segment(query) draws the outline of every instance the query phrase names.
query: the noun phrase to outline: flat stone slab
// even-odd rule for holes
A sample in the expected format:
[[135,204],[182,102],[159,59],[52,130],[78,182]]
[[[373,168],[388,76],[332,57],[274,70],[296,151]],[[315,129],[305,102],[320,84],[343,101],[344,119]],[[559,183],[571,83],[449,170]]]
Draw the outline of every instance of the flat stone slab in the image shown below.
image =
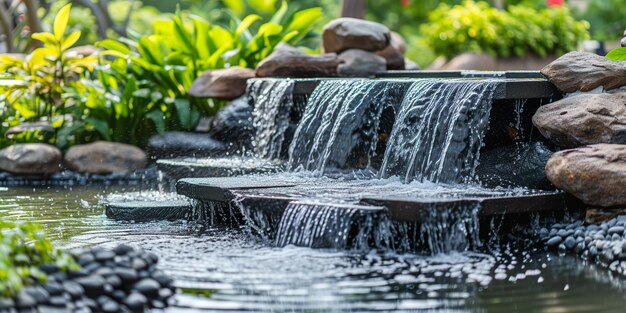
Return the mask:
[[234,199],[234,195],[231,191],[242,190],[260,189],[271,188],[283,188],[296,186],[297,182],[273,182],[268,178],[260,176],[248,176],[244,177],[195,178],[186,178],[178,180],[176,187],[177,193],[191,198],[203,200],[222,202],[230,201]]
[[107,217],[116,220],[139,221],[160,220],[173,220],[184,219],[186,215],[192,208],[191,204],[187,201],[183,200],[149,201],[139,201],[110,202],[105,204],[105,212]]
[[255,174],[275,172],[282,170],[282,166],[280,164],[263,160],[238,158],[230,157],[232,158],[182,158],[157,160],[157,169],[161,171],[167,176],[173,179],[200,177],[225,177],[249,174]]
[[[561,95],[554,85],[544,78],[538,78],[533,74],[521,72],[510,73],[502,72],[468,72],[463,74],[463,72],[435,72],[431,75],[420,73],[419,77],[415,77],[407,78],[406,76],[398,77],[385,77],[378,80],[382,80],[396,83],[400,85],[409,85],[413,83],[415,79],[437,78],[444,79],[493,79],[498,81],[493,98],[494,100],[515,99],[550,98],[556,97]],[[295,79],[293,95],[304,95],[311,94],[313,91],[322,80],[331,80],[339,78],[326,78],[322,79]],[[532,78],[527,78],[523,76],[532,76]]]

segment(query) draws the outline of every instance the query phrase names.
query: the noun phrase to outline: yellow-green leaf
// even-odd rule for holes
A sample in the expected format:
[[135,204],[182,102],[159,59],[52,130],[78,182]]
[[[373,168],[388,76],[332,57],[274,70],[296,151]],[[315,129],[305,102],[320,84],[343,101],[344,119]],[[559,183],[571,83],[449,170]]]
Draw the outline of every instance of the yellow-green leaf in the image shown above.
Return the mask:
[[77,31],[72,33],[68,36],[62,41],[62,50],[66,50],[72,47],[79,39],[81,35],[81,31]]
[[247,16],[240,22],[235,32],[235,40],[239,40],[242,33],[248,30],[249,27],[257,21],[261,19],[260,15],[255,14],[251,14]]
[[40,32],[42,33],[35,33],[31,35],[31,38],[40,41],[46,45],[51,46],[56,46],[58,45],[58,41],[53,34],[45,32]]
[[59,42],[62,39],[66,29],[69,20],[69,16],[72,4],[67,4],[58,12],[55,18],[54,23],[53,29],[54,31],[54,35],[57,39]]

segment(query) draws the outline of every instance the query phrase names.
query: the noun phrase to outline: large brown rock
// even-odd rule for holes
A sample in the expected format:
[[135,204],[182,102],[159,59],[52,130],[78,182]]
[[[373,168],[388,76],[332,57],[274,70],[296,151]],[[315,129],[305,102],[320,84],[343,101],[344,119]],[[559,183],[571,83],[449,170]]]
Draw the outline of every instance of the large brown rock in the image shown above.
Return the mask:
[[206,71],[196,79],[188,90],[188,94],[194,97],[209,97],[230,100],[235,99],[241,96],[245,93],[248,79],[255,77],[255,71],[252,69],[243,68],[236,66],[230,68]]
[[390,45],[384,49],[376,52],[376,55],[383,57],[386,61],[386,70],[405,70],[405,60],[404,55],[395,48]]
[[549,139],[558,146],[564,148],[572,148],[584,145],[602,143],[626,144],[626,93],[606,94],[583,94],[566,98],[539,108],[533,117],[533,123],[545,137]]
[[547,77],[557,88],[563,92],[588,91],[601,87],[607,90],[615,89],[626,85],[626,66],[623,62],[612,61],[593,53],[583,52],[571,52],[559,58],[542,69],[541,73]]
[[142,150],[134,146],[128,144],[99,141],[94,143],[74,146],[69,149],[66,154],[64,159],[64,163],[67,168],[80,172],[96,174],[105,174],[117,172],[130,172],[145,167],[146,163],[146,155]]
[[339,65],[337,71],[340,76],[355,77],[370,77],[375,75],[375,74],[386,70],[386,60],[383,58],[373,53],[357,49],[350,49],[341,53],[338,57],[341,63]]
[[549,180],[557,187],[577,197],[588,205],[604,207],[626,206],[626,145],[599,144],[569,150],[565,150],[555,153],[548,162],[546,166],[546,174]]
[[332,77],[337,76],[337,67],[339,63],[336,53],[330,53],[318,55],[311,55],[289,45],[281,42],[275,49],[273,53],[259,63],[256,69],[256,77],[292,77],[296,78],[319,77]]
[[15,174],[38,175],[43,175],[53,173],[59,171],[61,167],[62,155],[61,151],[57,148],[51,145],[38,143],[33,143],[29,144],[17,144],[0,150],[0,170],[10,172]]
[[333,20],[327,24],[324,28],[322,36],[323,44],[323,48],[325,52],[334,52],[338,53],[350,49],[359,49],[369,51],[378,51],[383,49],[389,45],[391,36],[390,31],[387,27],[381,24],[369,21],[358,19],[345,17]]

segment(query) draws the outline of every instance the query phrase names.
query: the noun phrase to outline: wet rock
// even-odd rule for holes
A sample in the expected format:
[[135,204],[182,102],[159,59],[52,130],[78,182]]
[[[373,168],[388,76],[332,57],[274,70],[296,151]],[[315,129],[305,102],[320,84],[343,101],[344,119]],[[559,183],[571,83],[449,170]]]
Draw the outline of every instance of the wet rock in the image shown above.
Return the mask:
[[84,253],[80,255],[77,261],[79,265],[84,266],[85,266],[95,261],[96,260],[95,256],[91,253]]
[[51,134],[54,133],[54,128],[49,123],[45,122],[27,122],[8,128],[5,133],[5,136],[10,139],[19,134],[24,133],[30,133],[35,132]]
[[148,302],[148,300],[144,295],[140,293],[135,292],[131,294],[124,300],[124,304],[130,309],[134,311],[139,311],[144,309]]
[[626,194],[623,189],[626,184],[626,145],[599,144],[575,149],[561,151],[554,154],[546,165],[546,174],[549,180],[556,186],[575,196],[587,204],[601,207],[622,206],[626,205]]
[[84,291],[83,287],[79,284],[73,281],[64,281],[62,284],[65,292],[66,292],[75,300],[80,298],[84,295]]
[[4,297],[0,297],[0,309],[4,309],[2,310],[13,308],[15,305],[15,303],[13,299]]
[[160,285],[156,280],[148,278],[145,278],[138,282],[134,285],[134,289],[138,291],[148,297],[154,297],[158,296],[159,290],[161,286]]
[[107,250],[99,250],[94,253],[95,255],[95,259],[100,262],[104,262],[110,260],[112,260],[116,255],[113,251]]
[[50,295],[54,296],[62,294],[64,290],[62,286],[57,282],[53,281],[49,281],[42,285],[42,286]]
[[39,304],[44,304],[49,300],[50,294],[48,291],[41,286],[36,285],[34,286],[25,286],[23,290],[29,295]]
[[339,63],[336,53],[329,53],[318,55],[311,55],[289,45],[284,43],[278,44],[273,53],[263,60],[257,65],[256,72],[256,77],[291,77],[295,78],[316,77],[332,77],[337,76],[337,67]]
[[610,235],[617,234],[621,236],[624,232],[624,227],[622,226],[614,226],[608,229],[608,234]]
[[480,181],[487,186],[494,187],[500,186],[509,187],[525,187],[533,189],[539,189],[548,190],[554,188],[546,176],[544,169],[553,152],[540,142],[530,142],[526,143],[517,143],[513,145],[494,149],[481,153],[479,163],[476,169],[476,174]]
[[112,249],[112,251],[118,255],[123,255],[128,254],[128,253],[133,251],[133,248],[129,246],[124,244],[121,244]]
[[253,117],[253,109],[248,102],[247,96],[245,96],[232,101],[227,105],[218,111],[213,121],[212,127],[209,134],[218,140],[229,143],[239,143],[248,146],[254,134]]
[[573,250],[576,245],[576,239],[575,241],[574,237],[568,236],[563,243],[568,250]]
[[338,57],[340,63],[337,69],[337,73],[341,76],[356,77],[370,77],[379,72],[385,71],[386,67],[386,62],[384,58],[373,53],[357,49],[350,49],[341,53]]
[[203,133],[197,133],[173,131],[155,135],[150,138],[146,148],[146,152],[149,158],[153,160],[164,158],[189,157],[204,157],[220,155],[226,153],[227,149],[225,144],[212,138],[209,134]]
[[101,304],[101,308],[102,312],[107,313],[113,313],[118,312],[120,311],[120,307],[119,304],[112,300]]
[[66,154],[64,159],[64,163],[69,169],[81,172],[85,172],[95,174],[104,174],[116,172],[131,172],[138,169],[144,168],[146,164],[146,155],[142,150],[134,146],[126,144],[100,141],[94,143],[74,146],[69,149]]
[[99,295],[103,293],[106,282],[104,278],[100,276],[96,275],[90,275],[92,276],[82,277],[74,280],[84,288],[86,296],[94,297]]
[[547,247],[551,249],[554,249],[558,247],[562,242],[563,241],[562,237],[558,236],[557,236],[550,238],[546,243]]
[[[405,70],[405,59],[404,55],[391,45],[389,45],[384,49],[376,52],[375,54],[385,59],[386,63],[386,70]],[[341,59],[341,54],[340,57]]]
[[245,93],[248,79],[255,77],[255,71],[251,69],[236,66],[228,68],[206,71],[196,79],[188,90],[188,94],[194,97],[207,97],[231,100],[240,97]]
[[539,108],[533,117],[533,123],[545,137],[549,139],[558,146],[564,148],[572,148],[584,145],[600,143],[609,143],[626,144],[626,93],[605,94],[584,94],[566,98]]
[[583,52],[571,52],[566,54],[542,69],[541,71],[561,92],[590,91],[602,86],[605,90],[609,90],[621,87],[626,85],[626,66],[623,62],[612,61],[593,53]]
[[15,295],[15,303],[18,308],[30,308],[34,307],[38,304],[37,303],[36,299],[29,294],[24,290],[22,290]]
[[31,143],[29,144],[16,144],[0,150],[0,170],[10,172],[15,174],[38,175],[44,175],[54,173],[59,171],[61,167],[62,154],[60,150],[52,145],[37,143]]
[[391,34],[388,28],[381,24],[364,20],[344,17],[333,20],[325,25],[322,36],[323,48],[325,52],[341,52],[350,49],[359,49],[369,51],[377,51],[383,49],[390,44]]
[[114,273],[121,279],[124,284],[131,283],[135,282],[138,278],[138,274],[136,270],[128,268],[121,267],[117,267],[113,269]]

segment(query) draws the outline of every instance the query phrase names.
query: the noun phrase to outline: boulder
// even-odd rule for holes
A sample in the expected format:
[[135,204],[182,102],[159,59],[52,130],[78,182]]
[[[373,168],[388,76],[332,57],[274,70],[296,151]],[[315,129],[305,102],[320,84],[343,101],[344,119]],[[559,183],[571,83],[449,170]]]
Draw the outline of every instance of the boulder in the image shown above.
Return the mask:
[[31,132],[50,133],[54,133],[54,129],[50,123],[44,122],[26,122],[21,124],[11,127],[5,132],[5,136],[9,139],[16,135],[27,132]]
[[28,144],[17,144],[0,150],[0,170],[10,172],[15,174],[36,175],[42,175],[54,173],[61,169],[62,154],[60,150],[52,145],[37,143],[30,143]]
[[553,103],[540,107],[533,117],[533,123],[545,137],[549,139],[558,146],[564,148],[572,148],[584,145],[602,143],[626,144],[626,93],[620,93],[612,94],[605,93],[601,94],[583,94],[565,98]]
[[152,136],[149,141],[146,147],[146,152],[150,160],[154,160],[164,158],[189,157],[204,157],[220,155],[227,151],[226,145],[223,143],[214,139],[208,133],[199,133],[172,131]]
[[217,112],[213,120],[212,129],[208,132],[212,137],[223,142],[235,144],[239,146],[250,147],[251,140],[254,136],[253,115],[253,108],[248,102],[248,96],[244,96],[232,101]]
[[256,72],[256,77],[292,77],[296,78],[319,77],[332,77],[337,76],[337,67],[339,62],[335,53],[329,53],[318,55],[312,55],[304,52],[285,43],[280,43],[275,49],[273,53],[263,60],[257,65]]
[[626,163],[626,145],[606,144],[598,144],[557,152],[551,157],[546,166],[546,174],[549,180],[557,187],[573,195],[589,205],[603,207],[626,206]]
[[196,79],[188,90],[188,94],[194,97],[207,97],[231,100],[240,97],[245,93],[248,79],[255,77],[255,71],[251,69],[243,68],[237,66],[229,68],[206,71]]
[[338,57],[340,63],[336,72],[341,76],[358,77],[370,77],[375,75],[376,73],[385,71],[387,67],[385,59],[373,53],[357,49],[352,49],[342,52]]
[[553,152],[540,142],[521,142],[513,145],[494,149],[481,153],[479,163],[476,170],[477,176],[484,185],[491,187],[524,187],[532,189],[539,189],[548,190],[554,188],[547,179],[544,171],[545,167]]
[[387,27],[381,24],[369,21],[353,18],[344,17],[333,20],[325,26],[322,34],[323,48],[325,52],[334,52],[338,53],[350,49],[359,49],[369,51],[378,51],[383,49],[389,45],[391,36],[390,31]]
[[626,66],[623,62],[612,61],[593,53],[583,52],[570,52],[559,58],[542,69],[541,73],[549,79],[557,88],[563,92],[570,93],[577,91],[590,91],[603,86],[605,90],[615,89],[626,85]]
[[142,150],[134,146],[126,144],[100,141],[93,143],[73,146],[67,152],[64,159],[64,163],[67,168],[75,171],[96,174],[105,174],[117,172],[130,172],[139,169],[144,168],[146,164],[146,155]]
[[377,55],[384,58],[386,62],[386,70],[405,70],[405,59],[402,53],[400,53],[397,49],[390,45],[384,49],[376,52],[376,56]]
[[393,32],[390,32],[390,46],[391,46],[396,50],[403,55],[406,53],[406,42],[403,37],[399,33],[395,32],[391,31]]

